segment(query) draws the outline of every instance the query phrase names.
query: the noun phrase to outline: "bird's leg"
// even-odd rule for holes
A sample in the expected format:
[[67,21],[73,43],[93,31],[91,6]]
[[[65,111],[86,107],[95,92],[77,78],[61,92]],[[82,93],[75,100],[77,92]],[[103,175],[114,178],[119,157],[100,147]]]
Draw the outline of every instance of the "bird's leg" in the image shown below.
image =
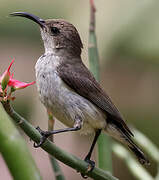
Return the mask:
[[[92,171],[93,170],[95,166],[95,162],[91,160],[90,159],[94,148],[98,138],[101,132],[101,129],[98,129],[96,132],[93,142],[89,151],[84,160],[85,161],[91,166],[88,166],[88,171]],[[88,177],[84,175],[86,174],[81,173],[81,175],[83,178],[87,178]]]
[[38,144],[34,143],[34,147],[37,148],[41,146],[46,140],[48,137],[54,134],[62,133],[63,132],[76,131],[80,130],[82,125],[82,121],[80,117],[78,116],[74,118],[76,119],[75,120],[74,127],[70,128],[61,129],[57,130],[45,131],[41,130],[40,127],[38,127],[36,128],[42,136],[40,139],[40,142]]

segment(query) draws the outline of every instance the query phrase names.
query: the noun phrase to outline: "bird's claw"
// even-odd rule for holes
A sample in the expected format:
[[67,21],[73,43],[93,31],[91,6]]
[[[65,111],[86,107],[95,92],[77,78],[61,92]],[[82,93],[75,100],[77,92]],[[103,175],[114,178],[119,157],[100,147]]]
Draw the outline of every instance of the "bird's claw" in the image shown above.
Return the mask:
[[[87,173],[93,171],[93,170],[95,166],[95,162],[86,157],[84,160],[85,161],[88,163]],[[87,176],[83,173],[81,173],[81,176],[86,179],[87,178],[89,177]]]
[[38,130],[42,137],[40,138],[40,142],[39,143],[35,143],[35,141],[33,146],[36,148],[41,147],[41,145],[45,142],[49,135],[47,132],[48,131],[44,131],[39,128],[41,127],[36,127],[37,131]]
[[42,129],[38,126],[37,125],[36,130],[38,130],[38,131],[42,136],[45,135],[45,131],[41,130]]

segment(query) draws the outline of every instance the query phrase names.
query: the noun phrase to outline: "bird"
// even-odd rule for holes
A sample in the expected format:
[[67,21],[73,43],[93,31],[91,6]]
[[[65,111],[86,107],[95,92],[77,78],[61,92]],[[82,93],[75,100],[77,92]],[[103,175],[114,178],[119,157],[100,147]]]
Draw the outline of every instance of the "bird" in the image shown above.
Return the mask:
[[38,59],[35,66],[36,76],[36,82],[39,95],[41,101],[48,110],[60,121],[67,126],[67,128],[49,131],[43,131],[38,126],[37,130],[41,133],[42,136],[39,143],[34,145],[36,147],[40,147],[50,135],[65,132],[74,131],[78,131],[82,134],[91,135],[89,134],[94,134],[94,139],[89,151],[84,160],[92,166],[92,171],[96,163],[90,159],[97,140],[102,131],[124,144],[134,153],[140,163],[143,164],[148,165],[149,161],[140,148],[133,142],[133,134],[123,118],[121,114],[110,98],[101,86],[96,80],[92,74],[82,61],[81,56],[83,45],[79,34],[75,26],[63,19],[52,19],[44,20],[32,14],[25,12],[15,12],[10,14],[13,16],[18,16],[27,18],[37,23],[40,27],[41,36],[44,44],[45,53]]

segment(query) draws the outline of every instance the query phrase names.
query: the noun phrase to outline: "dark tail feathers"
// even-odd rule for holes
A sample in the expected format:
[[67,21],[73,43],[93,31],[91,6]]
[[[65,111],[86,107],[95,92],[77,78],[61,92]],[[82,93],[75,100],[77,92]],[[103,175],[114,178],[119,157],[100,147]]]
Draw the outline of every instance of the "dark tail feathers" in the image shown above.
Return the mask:
[[131,140],[130,142],[129,140],[130,145],[128,145],[128,146],[133,153],[134,153],[141,164],[146,165],[150,165],[150,163],[148,159],[146,158],[144,154],[136,144]]
[[113,118],[112,120],[110,116],[108,120],[108,126],[106,130],[107,133],[111,136],[118,140],[119,140],[124,144],[126,144],[133,153],[134,153],[141,164],[148,165],[150,164],[149,160],[148,160],[140,148],[135,144],[131,138],[131,136],[134,134],[130,133],[131,131],[120,123],[119,123],[116,121],[113,122]]

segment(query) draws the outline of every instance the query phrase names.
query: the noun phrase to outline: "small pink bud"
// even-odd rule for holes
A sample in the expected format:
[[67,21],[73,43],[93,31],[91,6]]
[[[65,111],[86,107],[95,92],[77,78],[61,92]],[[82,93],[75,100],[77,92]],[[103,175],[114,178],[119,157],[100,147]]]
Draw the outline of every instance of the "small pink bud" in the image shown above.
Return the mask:
[[13,59],[12,61],[8,68],[2,75],[0,78],[1,87],[3,91],[5,90],[7,86],[11,76],[10,75],[10,69],[14,61]]

